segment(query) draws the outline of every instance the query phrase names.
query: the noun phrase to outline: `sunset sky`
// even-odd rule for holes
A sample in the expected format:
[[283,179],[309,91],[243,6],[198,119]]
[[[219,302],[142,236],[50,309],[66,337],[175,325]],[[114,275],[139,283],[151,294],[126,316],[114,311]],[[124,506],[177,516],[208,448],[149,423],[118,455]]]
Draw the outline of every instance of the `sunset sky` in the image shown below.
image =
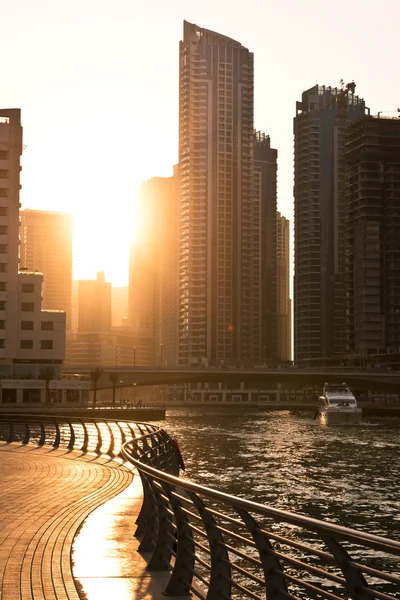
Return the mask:
[[236,39],[255,53],[255,127],[270,134],[273,147],[278,149],[278,201],[281,212],[292,221],[293,153],[292,121],[296,103],[303,91],[315,84],[337,85],[341,79],[357,82],[356,92],[365,99],[372,111],[394,111],[400,106],[399,43],[400,2],[386,0],[374,5],[359,1],[324,2],[320,0],[271,2],[267,0],[248,0],[242,4],[225,0],[196,2],[179,0],[144,2],[136,0],[16,0],[11,2],[0,1],[0,108],[21,107],[24,128],[24,145],[21,200],[24,208],[64,211],[73,214],[75,227],[74,274],[76,278],[93,278],[97,270],[103,270],[115,286],[127,284],[128,245],[134,231],[133,201],[140,182],[153,176],[170,176],[178,155],[178,47],[184,19]]

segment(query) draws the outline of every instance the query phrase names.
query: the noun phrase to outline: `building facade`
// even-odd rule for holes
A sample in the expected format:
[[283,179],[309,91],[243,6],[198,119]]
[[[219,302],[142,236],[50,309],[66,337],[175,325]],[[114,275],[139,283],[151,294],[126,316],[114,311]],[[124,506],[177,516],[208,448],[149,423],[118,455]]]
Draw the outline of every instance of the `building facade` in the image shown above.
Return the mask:
[[277,212],[276,261],[277,283],[276,289],[277,299],[277,356],[280,361],[290,361],[292,358],[292,345],[291,341],[292,337],[291,318],[291,314],[292,308],[290,296],[290,221]]
[[150,364],[172,366],[177,365],[178,317],[178,279],[179,257],[179,222],[178,171],[175,166],[173,177],[166,178],[156,177],[144,182],[138,192],[137,203],[137,229],[135,242],[131,244],[129,274],[129,323],[137,336],[151,339],[153,347],[153,357]]
[[71,331],[72,277],[72,217],[68,214],[46,211],[25,209],[20,212],[21,222],[20,235],[21,239],[20,254],[20,267],[33,271],[37,270],[43,273],[43,309],[62,310],[66,313],[67,325],[67,331]]
[[[260,295],[261,315],[260,341],[262,353],[262,362],[276,361],[278,356],[277,341],[277,236],[277,150],[271,148],[270,137],[257,131],[254,135],[254,155],[255,209],[259,209],[254,213],[254,230],[260,245],[258,260],[260,261],[260,269],[257,283],[253,288],[253,293]],[[260,231],[257,232],[256,222],[260,223]],[[257,260],[256,252],[253,259]]]
[[18,268],[20,188],[20,178],[22,147],[22,136],[21,115],[19,109],[0,110],[0,377],[37,377],[41,368],[45,365],[54,365],[55,375],[59,370],[65,355],[66,316],[64,312],[56,310],[42,310],[42,287],[43,277],[40,272],[26,270],[19,272]]
[[108,332],[111,327],[111,294],[112,288],[111,283],[105,281],[105,276],[104,272],[98,272],[95,280],[79,280],[74,282],[73,288],[73,330],[77,332]]
[[179,289],[179,361],[180,365],[195,364],[219,364],[223,362],[253,362],[260,360],[260,296],[252,291],[259,283],[259,223],[255,223],[255,205],[253,171],[253,54],[236,41],[185,21],[180,49],[179,140],[180,194],[180,266]]
[[400,352],[400,119],[366,117],[348,125],[345,150],[346,186],[346,233],[347,337],[347,352],[359,355]]
[[365,115],[365,101],[350,91],[345,95],[341,89],[317,85],[303,93],[301,102],[297,102],[294,123],[294,235],[295,257],[294,292],[294,356],[296,361],[317,357],[328,357],[344,353],[346,346],[344,223],[345,214],[343,156],[345,125]]

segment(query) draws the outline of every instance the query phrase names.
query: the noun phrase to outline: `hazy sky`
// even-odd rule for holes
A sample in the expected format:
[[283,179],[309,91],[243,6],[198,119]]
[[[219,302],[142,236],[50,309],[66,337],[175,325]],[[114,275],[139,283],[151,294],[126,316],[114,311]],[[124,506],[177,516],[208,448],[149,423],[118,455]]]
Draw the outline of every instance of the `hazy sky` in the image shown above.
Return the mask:
[[400,2],[385,0],[375,4],[360,1],[284,0],[272,3],[268,0],[248,0],[242,3],[224,0],[182,1],[90,0],[0,0],[0,107],[21,107],[24,127],[23,186],[21,198],[24,208],[68,211],[74,216],[75,230],[74,275],[79,278],[92,278],[97,270],[103,270],[116,286],[127,283],[127,247],[134,228],[132,209],[135,191],[142,181],[153,176],[169,176],[178,154],[178,43],[182,36],[182,23],[185,19],[238,40],[255,53],[255,127],[270,134],[273,147],[278,149],[278,201],[281,212],[292,221],[293,151],[292,120],[302,92],[317,83],[336,86],[341,79],[357,82],[357,94],[365,98],[372,111],[394,111],[400,106],[399,55]]

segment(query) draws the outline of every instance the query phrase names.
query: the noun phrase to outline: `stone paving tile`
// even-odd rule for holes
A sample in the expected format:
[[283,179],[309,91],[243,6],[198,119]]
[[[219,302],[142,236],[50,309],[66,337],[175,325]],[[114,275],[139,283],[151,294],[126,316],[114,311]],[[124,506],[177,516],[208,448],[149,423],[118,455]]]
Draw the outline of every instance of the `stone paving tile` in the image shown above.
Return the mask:
[[80,452],[69,452],[65,449],[55,450],[49,447],[38,448],[37,446],[0,443],[0,600],[78,600],[79,598],[72,576],[71,551],[74,536],[84,521],[93,510],[117,495],[132,482],[132,473],[113,462],[107,457],[98,458],[92,455],[84,455]]
[[[85,522],[75,540],[73,547],[73,573],[85,600],[107,600],[111,598],[117,600],[165,600],[163,593],[170,578],[167,572],[150,572],[146,570],[148,556],[138,553],[139,541],[133,536],[136,528],[135,522],[142,503],[142,488],[139,476],[135,478],[129,487],[116,497],[92,513]],[[168,596],[169,600],[183,600],[182,596],[178,597]]]

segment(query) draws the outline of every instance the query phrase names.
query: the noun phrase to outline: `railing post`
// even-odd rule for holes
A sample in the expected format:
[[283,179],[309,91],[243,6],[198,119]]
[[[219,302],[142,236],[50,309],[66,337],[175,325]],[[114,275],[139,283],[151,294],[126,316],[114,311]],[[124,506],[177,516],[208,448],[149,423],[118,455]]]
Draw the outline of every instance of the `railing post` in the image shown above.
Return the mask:
[[[147,476],[143,476],[142,479],[144,491],[143,503],[146,503],[147,511],[147,517],[145,521],[143,519],[143,536],[140,544],[138,550],[142,552],[153,552],[157,540],[159,523],[159,517],[156,499],[152,487],[152,483]],[[138,529],[135,535],[139,536]]]
[[242,519],[252,536],[258,550],[264,573],[266,596],[267,600],[272,600],[279,597],[281,592],[288,593],[285,577],[279,574],[284,571],[277,557],[272,554],[274,548],[265,533],[263,533],[256,521],[248,512],[242,509],[236,508],[236,510]]
[[95,453],[99,455],[101,454],[102,442],[102,438],[101,431],[99,425],[97,421],[94,421],[95,426],[97,433],[97,439],[98,437],[97,443],[95,449]]
[[162,482],[162,485],[168,497],[174,513],[175,518],[177,541],[177,547],[175,561],[172,573],[170,579],[164,592],[164,596],[189,596],[191,591],[189,587],[192,583],[195,560],[195,549],[192,532],[188,518],[182,507],[180,500],[173,495],[173,491],[181,494],[185,494],[185,492]]
[[112,426],[114,424],[112,424],[107,421],[105,421],[105,425],[107,426],[109,433],[110,437],[110,441],[107,453],[110,457],[114,457],[115,456],[114,452],[115,448],[115,441],[114,434]]
[[197,510],[202,520],[207,536],[209,544],[211,560],[210,585],[207,596],[207,600],[219,600],[220,597],[230,598],[231,594],[231,567],[228,552],[223,537],[216,524],[215,520],[202,501],[194,492],[186,491],[188,496]]
[[25,434],[22,443],[24,445],[28,444],[30,439],[30,429],[28,421],[25,420],[24,422],[25,428]]
[[9,432],[8,436],[7,443],[12,443],[14,439],[14,424],[12,420],[10,420],[9,423]]
[[80,422],[83,428],[84,432],[84,439],[83,444],[81,448],[81,451],[86,453],[88,450],[88,446],[89,438],[87,428],[85,423],[81,418]]
[[367,582],[360,571],[352,567],[351,563],[352,559],[345,549],[341,545],[341,544],[332,537],[321,533],[320,536],[332,553],[336,561],[344,576],[346,583],[347,592],[352,600],[369,600],[373,596],[363,589],[361,588],[368,588]]
[[[72,451],[74,449],[75,443],[75,431],[71,421],[69,420],[68,419],[68,423],[70,431],[70,439],[68,445],[68,449]],[[57,424],[58,430],[59,432],[59,428]]]
[[41,420],[40,423],[40,428],[41,432],[39,442],[38,441],[38,446],[43,446],[45,443],[45,439],[46,435],[45,428],[43,420]]
[[170,565],[172,554],[172,539],[174,536],[175,529],[172,522],[171,517],[168,511],[168,503],[162,496],[162,492],[154,482],[153,479],[152,487],[157,507],[158,515],[158,526],[156,543],[153,552],[152,556],[147,566],[147,570],[151,571],[168,570]]

